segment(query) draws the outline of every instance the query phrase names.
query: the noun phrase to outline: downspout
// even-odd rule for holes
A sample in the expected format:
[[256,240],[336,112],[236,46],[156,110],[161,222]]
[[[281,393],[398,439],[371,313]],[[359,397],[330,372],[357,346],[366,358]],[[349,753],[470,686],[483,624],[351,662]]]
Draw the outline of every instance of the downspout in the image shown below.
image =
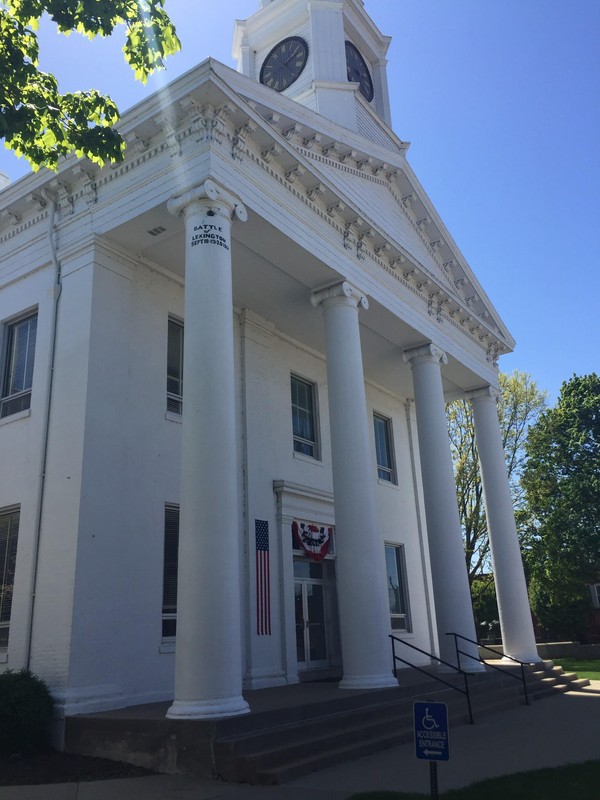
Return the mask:
[[34,531],[33,556],[31,575],[31,591],[26,636],[26,668],[30,670],[32,650],[33,626],[36,598],[43,507],[48,448],[49,434],[56,347],[58,312],[59,302],[62,290],[62,283],[61,266],[57,256],[55,222],[57,202],[54,194],[44,189],[41,194],[49,207],[48,214],[48,227],[47,234],[52,264],[54,269],[54,280],[50,345],[49,349],[47,387],[45,409],[41,439],[42,443],[36,505],[36,522]]

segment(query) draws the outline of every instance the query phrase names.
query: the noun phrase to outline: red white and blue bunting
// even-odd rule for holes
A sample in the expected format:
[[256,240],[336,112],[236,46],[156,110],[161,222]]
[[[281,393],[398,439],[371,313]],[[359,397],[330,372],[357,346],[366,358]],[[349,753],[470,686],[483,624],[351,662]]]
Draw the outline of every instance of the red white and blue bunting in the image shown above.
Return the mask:
[[293,521],[292,528],[294,538],[298,545],[298,548],[304,550],[308,557],[314,561],[319,561],[323,560],[330,550],[333,534],[333,528],[312,523]]

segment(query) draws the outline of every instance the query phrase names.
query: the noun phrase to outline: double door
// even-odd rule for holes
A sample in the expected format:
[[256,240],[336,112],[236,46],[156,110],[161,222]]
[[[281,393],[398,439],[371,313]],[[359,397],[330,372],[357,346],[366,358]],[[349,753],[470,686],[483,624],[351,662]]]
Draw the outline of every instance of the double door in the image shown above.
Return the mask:
[[295,619],[296,625],[296,644],[298,667],[300,671],[329,667],[329,655],[326,605],[326,583],[324,577],[323,562],[317,563],[299,559],[294,562]]

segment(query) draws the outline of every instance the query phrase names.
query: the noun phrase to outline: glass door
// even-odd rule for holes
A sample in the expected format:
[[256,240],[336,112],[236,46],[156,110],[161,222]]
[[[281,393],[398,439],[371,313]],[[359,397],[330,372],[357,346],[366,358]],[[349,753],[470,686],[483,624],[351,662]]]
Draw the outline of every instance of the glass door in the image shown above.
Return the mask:
[[[297,561],[293,564],[296,578],[294,586],[297,657],[299,669],[304,670],[327,667],[329,665],[328,658],[327,637],[324,596],[324,584],[321,564]],[[316,573],[321,577],[313,577]]]

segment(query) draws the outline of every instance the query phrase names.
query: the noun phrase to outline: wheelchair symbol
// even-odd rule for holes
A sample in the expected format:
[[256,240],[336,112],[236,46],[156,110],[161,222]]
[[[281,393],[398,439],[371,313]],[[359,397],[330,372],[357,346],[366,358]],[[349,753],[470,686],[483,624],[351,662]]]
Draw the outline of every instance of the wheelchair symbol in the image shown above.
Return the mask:
[[422,725],[424,729],[429,730],[433,730],[439,727],[439,726],[433,717],[429,713],[429,707],[426,707],[425,711],[425,715],[422,720]]

